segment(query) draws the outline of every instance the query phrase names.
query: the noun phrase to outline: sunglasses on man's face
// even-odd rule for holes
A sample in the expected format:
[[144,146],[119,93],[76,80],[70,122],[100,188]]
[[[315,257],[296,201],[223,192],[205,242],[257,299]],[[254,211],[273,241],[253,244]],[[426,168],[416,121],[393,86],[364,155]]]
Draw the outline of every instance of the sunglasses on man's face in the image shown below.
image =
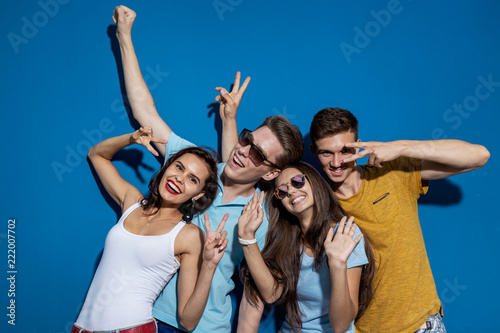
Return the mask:
[[301,189],[305,184],[305,180],[306,178],[304,174],[300,174],[295,176],[290,179],[290,182],[283,184],[279,185],[276,189],[274,193],[276,197],[277,198],[281,200],[288,196],[289,191],[288,190],[288,185],[290,184],[293,188],[297,189]]
[[257,146],[253,142],[251,137],[251,133],[248,129],[244,129],[240,134],[238,138],[239,144],[243,147],[250,145],[249,154],[249,159],[253,162],[255,166],[259,166],[266,161],[272,166],[279,169],[277,165],[268,160],[265,156],[264,152]]

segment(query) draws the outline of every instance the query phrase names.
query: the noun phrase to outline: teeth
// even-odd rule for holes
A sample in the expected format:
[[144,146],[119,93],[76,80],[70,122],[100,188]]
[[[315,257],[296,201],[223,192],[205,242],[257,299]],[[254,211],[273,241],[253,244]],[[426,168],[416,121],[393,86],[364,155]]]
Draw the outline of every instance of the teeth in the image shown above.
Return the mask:
[[174,191],[175,192],[179,194],[180,194],[180,190],[174,185],[173,185],[171,181],[168,181],[167,183],[168,187]]
[[298,202],[303,200],[305,197],[303,196],[301,196],[296,198],[292,201],[292,205],[294,205]]
[[243,168],[244,167],[243,165],[236,156],[236,154],[233,159],[234,162],[238,165]]

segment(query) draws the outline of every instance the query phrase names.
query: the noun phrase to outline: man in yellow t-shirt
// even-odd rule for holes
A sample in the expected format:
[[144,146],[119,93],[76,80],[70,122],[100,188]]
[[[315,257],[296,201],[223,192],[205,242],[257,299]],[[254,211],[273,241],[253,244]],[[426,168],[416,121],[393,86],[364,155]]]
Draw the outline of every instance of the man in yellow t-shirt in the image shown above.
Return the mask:
[[[428,191],[428,180],[439,179],[477,169],[485,165],[489,158],[489,152],[485,147],[458,140],[413,141],[403,140],[388,142],[361,142],[358,138],[358,121],[349,111],[337,108],[327,108],[317,113],[312,122],[310,132],[312,142],[311,151],[318,160],[344,210],[356,220],[372,247],[375,257],[375,272],[372,282],[374,297],[365,312],[356,322],[356,332],[408,332],[429,333],[446,332],[442,319],[442,306],[437,293],[426,251],[418,216],[417,198]],[[370,157],[366,165],[358,166],[356,160],[366,156]]]

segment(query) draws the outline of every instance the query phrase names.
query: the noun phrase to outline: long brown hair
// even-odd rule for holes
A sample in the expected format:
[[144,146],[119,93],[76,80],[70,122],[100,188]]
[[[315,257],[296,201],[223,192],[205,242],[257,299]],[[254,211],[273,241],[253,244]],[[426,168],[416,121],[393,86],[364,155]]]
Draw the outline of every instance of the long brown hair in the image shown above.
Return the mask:
[[[276,303],[286,302],[286,311],[292,328],[296,332],[303,326],[298,301],[297,288],[301,265],[301,258],[302,252],[300,244],[311,249],[314,255],[314,264],[316,271],[324,261],[324,242],[332,223],[338,222],[346,214],[341,207],[332,190],[315,168],[304,162],[298,162],[284,168],[295,168],[306,175],[311,187],[314,198],[314,206],[312,223],[305,234],[301,229],[298,218],[287,211],[279,199],[275,198],[271,190],[266,193],[266,206],[269,222],[269,226],[262,255],[264,260],[275,280],[274,290],[276,291],[279,285],[283,285],[283,291]],[[365,238],[365,246],[369,263],[363,271],[360,286],[359,312],[364,311],[372,297],[371,278],[373,274],[373,254]],[[246,295],[252,305],[256,305],[257,298],[259,297],[258,290],[247,267],[243,267],[241,276],[245,284]]]
[[[217,165],[218,155],[212,150],[205,149],[198,147],[189,147],[179,151],[175,154],[171,155],[162,167],[152,178],[148,186],[151,194],[143,200],[141,204],[144,210],[154,208],[153,214],[157,212],[161,206],[162,198],[159,193],[159,185],[165,172],[170,165],[181,156],[185,154],[192,154],[204,161],[208,168],[209,176],[205,181],[205,185],[203,189],[204,193],[202,197],[195,201],[194,206],[194,215],[208,208],[213,202],[216,196],[218,188],[218,178]],[[192,200],[188,200],[179,206],[179,211],[185,216],[191,211],[193,204]]]

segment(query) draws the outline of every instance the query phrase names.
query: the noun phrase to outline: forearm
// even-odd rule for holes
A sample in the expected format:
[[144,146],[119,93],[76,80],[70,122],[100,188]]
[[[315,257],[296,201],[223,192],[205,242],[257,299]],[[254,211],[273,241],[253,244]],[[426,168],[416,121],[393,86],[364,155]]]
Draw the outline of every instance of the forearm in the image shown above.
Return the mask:
[[238,141],[238,132],[236,118],[230,118],[226,119],[223,119],[222,124],[222,149],[221,153],[222,157],[222,162],[227,162],[229,159],[232,151],[234,147]]
[[214,273],[217,266],[211,263],[203,262],[201,266],[200,272],[193,292],[186,303],[183,309],[179,309],[179,316],[181,325],[190,331],[195,328],[202,316],[206,306]]
[[401,146],[401,155],[415,158],[445,165],[454,168],[467,171],[479,168],[485,165],[490,156],[488,150],[483,146],[469,143],[464,141],[451,139],[445,139],[443,140],[415,141],[407,140],[394,141],[395,144]]
[[[118,38],[120,45],[124,78],[127,95],[134,118],[143,126],[147,125],[151,126],[156,136],[166,139],[172,131],[168,125],[163,120],[158,113],[152,96],[142,75],[132,41],[130,34]],[[163,148],[160,148],[160,153],[164,154]]]
[[331,325],[335,332],[344,332],[348,330],[351,323],[355,318],[357,311],[353,302],[350,296],[348,279],[347,274],[347,267],[345,263],[341,264],[329,262],[331,285],[331,293],[328,313]]
[[262,315],[264,306],[260,298],[257,298],[257,303],[254,307],[248,300],[246,296],[246,292],[244,290],[242,299],[240,303],[238,322],[237,333],[257,333]]
[[268,267],[265,263],[258,246],[257,243],[247,245],[243,245],[243,250],[246,261],[252,277],[264,301],[268,303],[272,303],[278,299],[281,293],[282,288],[279,285],[276,291],[274,290],[276,282]]
[[132,134],[126,134],[119,136],[110,138],[105,140],[90,148],[88,155],[89,159],[92,161],[96,159],[101,158],[108,160],[111,160],[116,153],[122,149],[134,143],[132,139]]

